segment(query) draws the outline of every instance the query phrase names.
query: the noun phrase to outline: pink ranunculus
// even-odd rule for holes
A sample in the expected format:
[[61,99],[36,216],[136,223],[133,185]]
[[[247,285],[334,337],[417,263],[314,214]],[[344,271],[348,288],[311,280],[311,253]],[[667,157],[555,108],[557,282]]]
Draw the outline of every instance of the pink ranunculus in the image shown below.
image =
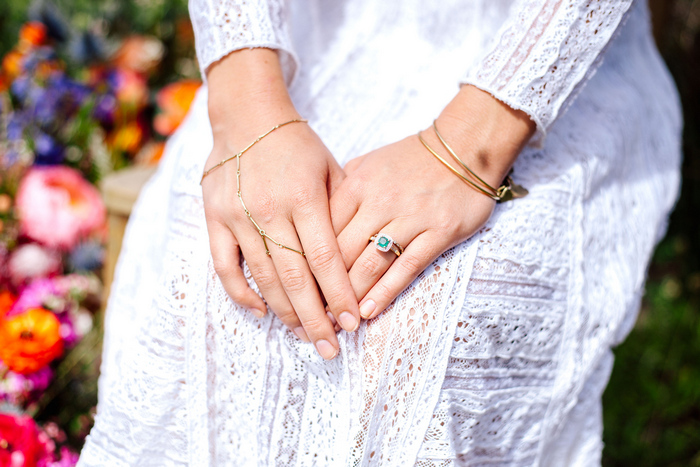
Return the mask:
[[96,188],[86,181],[78,171],[65,166],[52,166],[48,167],[34,167],[22,178],[16,199],[16,203],[22,232],[31,238],[53,248],[70,249],[82,238],[103,227],[105,220],[105,208],[99,193]]
[[57,279],[36,279],[22,289],[22,291],[17,299],[14,303],[8,315],[10,317],[32,308],[41,308],[46,306],[54,310],[62,311],[65,305],[65,300],[61,292],[56,285]]
[[20,416],[7,413],[0,413],[0,438],[2,445],[0,451],[0,465],[5,466],[36,466],[41,463],[44,464],[47,456],[46,451],[39,441],[39,430],[32,418],[25,416]]
[[48,276],[58,272],[61,266],[61,256],[57,252],[48,250],[36,243],[29,243],[21,246],[14,250],[9,260],[8,264],[9,274],[12,281],[15,285],[19,285],[31,279]]

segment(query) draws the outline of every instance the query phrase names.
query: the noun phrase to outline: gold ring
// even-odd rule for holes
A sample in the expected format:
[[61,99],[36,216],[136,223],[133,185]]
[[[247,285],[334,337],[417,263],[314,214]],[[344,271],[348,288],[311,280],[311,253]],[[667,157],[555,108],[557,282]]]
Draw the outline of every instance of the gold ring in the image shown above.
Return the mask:
[[383,252],[387,252],[391,250],[397,257],[401,255],[404,250],[402,246],[396,242],[388,235],[381,233],[377,233],[369,238],[369,241],[374,243],[375,247],[379,250]]

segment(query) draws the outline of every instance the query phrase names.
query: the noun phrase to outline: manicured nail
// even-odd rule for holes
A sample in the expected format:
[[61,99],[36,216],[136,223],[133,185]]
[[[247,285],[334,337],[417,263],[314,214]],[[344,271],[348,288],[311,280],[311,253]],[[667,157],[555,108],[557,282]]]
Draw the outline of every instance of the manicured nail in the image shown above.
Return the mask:
[[265,315],[265,313],[258,309],[254,308],[251,308],[248,310],[258,318],[263,318]]
[[332,324],[335,326],[337,325],[337,322],[333,314],[329,311],[327,311],[327,315],[329,318]]
[[331,360],[336,357],[338,351],[327,341],[322,339],[317,341],[315,345],[318,352],[325,360]]
[[299,326],[293,330],[294,334],[301,340],[305,342],[310,342],[310,340],[307,335],[303,327]]
[[373,314],[376,309],[376,304],[374,300],[370,299],[367,300],[367,301],[363,303],[360,307],[360,313],[362,317],[362,318],[367,319]]
[[341,325],[343,329],[349,332],[353,332],[358,328],[359,324],[357,320],[350,312],[344,312],[339,315],[339,320]]

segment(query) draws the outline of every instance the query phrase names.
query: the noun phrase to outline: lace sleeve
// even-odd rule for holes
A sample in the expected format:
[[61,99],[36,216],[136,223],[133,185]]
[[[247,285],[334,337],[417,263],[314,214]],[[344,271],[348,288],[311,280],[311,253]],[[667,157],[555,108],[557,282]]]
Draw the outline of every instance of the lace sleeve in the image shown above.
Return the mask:
[[583,84],[593,75],[603,51],[630,8],[633,0],[517,0],[512,7],[509,16],[480,60],[470,70],[463,82],[477,87],[488,92],[511,107],[526,112],[537,125],[537,132],[532,143],[541,144],[550,126],[571,101]]
[[203,79],[206,79],[206,71],[210,65],[236,50],[246,48],[263,47],[277,50],[287,84],[290,84],[297,70],[297,60],[292,46],[287,24],[285,0],[189,0],[189,11],[195,35],[196,51]]

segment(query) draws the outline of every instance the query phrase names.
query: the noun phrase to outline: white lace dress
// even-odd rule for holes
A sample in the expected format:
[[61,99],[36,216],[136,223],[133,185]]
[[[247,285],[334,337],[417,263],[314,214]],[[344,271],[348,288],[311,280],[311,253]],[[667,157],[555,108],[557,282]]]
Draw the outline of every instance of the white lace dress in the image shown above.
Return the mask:
[[[531,191],[526,198],[498,205],[488,224],[471,239],[441,255],[380,317],[365,323],[354,334],[340,333],[341,354],[325,363],[309,344],[302,343],[271,314],[260,320],[231,303],[213,270],[198,181],[213,141],[206,110],[207,88],[201,90],[185,123],[170,140],[158,172],[142,193],[128,228],[108,308],[97,418],[81,457],[80,466],[163,465],[309,466],[598,465],[602,449],[601,396],[612,366],[611,347],[623,340],[635,321],[650,253],[661,235],[678,190],[681,122],[676,90],[653,44],[646,3],[617,0],[289,0],[190,0],[201,67],[245,46],[279,49],[294,102],[341,163],[427,127],[464,81],[476,85],[536,119],[539,133],[515,164],[515,179]],[[426,153],[426,164],[437,163]]]

